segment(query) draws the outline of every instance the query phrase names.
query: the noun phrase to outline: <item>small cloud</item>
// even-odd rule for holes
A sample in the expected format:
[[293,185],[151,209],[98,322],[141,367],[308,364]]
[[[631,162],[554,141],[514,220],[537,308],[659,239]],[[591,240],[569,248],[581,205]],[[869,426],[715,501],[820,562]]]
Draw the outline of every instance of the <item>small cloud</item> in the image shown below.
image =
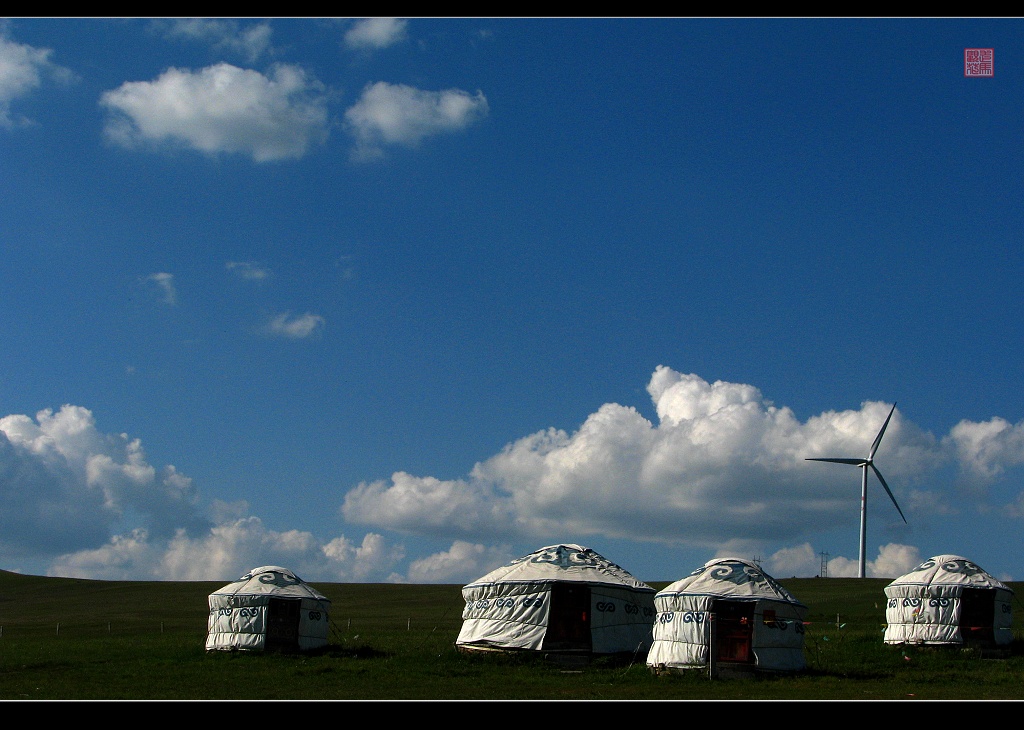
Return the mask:
[[954,452],[961,466],[961,473],[970,480],[982,484],[991,482],[1001,476],[1007,468],[1024,463],[1024,421],[1013,424],[1003,418],[996,417],[984,422],[960,421],[943,441]]
[[173,274],[163,272],[152,274],[146,278],[146,281],[153,282],[161,293],[162,301],[167,304],[174,307],[177,303],[177,296]]
[[891,578],[896,578],[908,572],[921,563],[921,557],[919,549],[913,546],[898,544],[888,544],[880,547],[877,559],[867,566],[867,571],[872,577]]
[[770,573],[778,577],[791,576],[813,575],[819,572],[818,565],[818,558],[809,542],[800,545],[784,548],[771,555],[768,561]]
[[255,262],[227,262],[226,267],[228,271],[232,271],[242,279],[254,281],[262,281],[268,278],[271,274],[270,270],[262,266]]
[[216,50],[224,50],[242,55],[250,62],[254,62],[269,50],[272,30],[267,22],[242,26],[236,20],[225,19],[185,18],[179,19],[154,21],[154,27],[168,39],[179,39],[209,43]]
[[381,146],[386,144],[414,146],[426,137],[444,133],[460,131],[487,115],[489,111],[488,102],[481,91],[473,95],[458,88],[439,91],[426,91],[405,85],[379,82],[365,86],[359,101],[345,112],[347,127],[357,140],[356,159],[369,159],[382,155]]
[[172,145],[212,154],[226,153],[250,155],[256,163],[302,157],[312,145],[326,140],[328,133],[326,104],[321,85],[308,77],[299,66],[277,65],[268,75],[222,62],[194,72],[186,69],[170,68],[153,81],[124,82],[119,88],[102,93],[100,103],[109,113],[104,132],[110,142],[129,148],[147,145]]
[[303,339],[309,337],[324,326],[325,322],[323,317],[309,313],[294,317],[287,313],[274,316],[268,325],[268,331],[272,334],[295,339]]
[[437,553],[412,561],[408,573],[408,580],[413,583],[445,583],[468,582],[507,563],[516,557],[508,545],[494,546],[490,547],[459,540],[452,542],[450,550]]
[[396,18],[368,18],[356,22],[345,34],[344,39],[345,45],[351,49],[362,50],[378,50],[395,44],[405,40],[408,21]]
[[5,37],[5,27],[0,24],[0,127],[9,129],[30,124],[28,119],[12,117],[10,107],[14,100],[25,96],[42,84],[43,78],[47,76],[59,81],[65,82],[74,78],[73,74],[67,69],[55,64],[50,61],[51,50],[14,42]]

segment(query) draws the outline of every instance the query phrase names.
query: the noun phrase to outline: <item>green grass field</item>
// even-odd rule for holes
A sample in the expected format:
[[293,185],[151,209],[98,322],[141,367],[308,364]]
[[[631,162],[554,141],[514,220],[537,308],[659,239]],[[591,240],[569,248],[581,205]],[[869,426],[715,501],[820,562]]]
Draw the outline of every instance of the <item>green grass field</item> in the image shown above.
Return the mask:
[[[533,656],[469,656],[454,650],[463,604],[460,585],[313,584],[332,601],[332,635],[327,650],[303,655],[205,651],[207,596],[225,582],[113,582],[28,576],[0,571],[0,699],[9,700],[824,700],[1024,700],[1024,606],[1015,598],[1014,641],[1007,656],[993,658],[957,648],[904,648],[884,645],[884,579],[792,579],[779,581],[809,608],[805,650],[809,669],[797,675],[710,679],[704,671],[657,677],[647,669],[644,656],[621,662],[599,660],[581,668],[561,665]],[[1010,583],[1017,596],[1023,596],[1024,584]]]

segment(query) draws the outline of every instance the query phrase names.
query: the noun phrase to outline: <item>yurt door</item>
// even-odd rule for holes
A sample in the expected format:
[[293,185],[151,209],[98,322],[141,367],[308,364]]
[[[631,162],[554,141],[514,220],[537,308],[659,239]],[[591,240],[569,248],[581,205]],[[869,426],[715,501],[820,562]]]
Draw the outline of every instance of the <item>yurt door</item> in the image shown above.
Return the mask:
[[580,651],[592,651],[591,635],[591,595],[590,586],[557,582],[552,584],[548,625],[543,644],[543,650]]
[[298,639],[301,601],[297,599],[270,598],[267,606],[265,650],[270,651],[295,651],[299,650]]
[[751,601],[731,601],[718,599],[713,602],[712,611],[715,615],[714,621],[716,654],[717,660],[744,663],[753,662],[752,641],[755,603]]
[[994,643],[995,591],[990,589],[970,588],[964,588],[961,595],[960,622],[961,635],[966,643]]

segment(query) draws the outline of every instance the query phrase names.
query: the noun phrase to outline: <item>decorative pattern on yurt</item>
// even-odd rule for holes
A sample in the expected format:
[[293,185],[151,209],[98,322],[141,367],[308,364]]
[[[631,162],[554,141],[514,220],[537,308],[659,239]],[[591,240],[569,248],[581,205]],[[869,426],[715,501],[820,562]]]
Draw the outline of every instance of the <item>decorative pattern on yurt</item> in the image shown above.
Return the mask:
[[803,649],[807,608],[753,562],[737,558],[723,558],[710,561],[687,577],[671,584],[655,595],[656,617],[652,644],[646,664],[654,671],[706,668],[710,663],[712,647],[717,661],[748,665],[761,670],[791,671],[804,669],[805,663]]
[[589,548],[574,544],[560,544],[544,547],[493,571],[463,588],[465,603],[462,628],[455,644],[462,650],[536,650],[602,654],[646,651],[650,645],[654,617],[653,588],[635,578],[627,571]]
[[895,580],[885,588],[887,624],[883,638],[886,644],[960,644],[971,643],[1004,645],[1012,642],[1012,589],[993,577],[972,561],[957,555],[939,555],[925,561],[908,573]]
[[210,612],[206,650],[259,650],[304,651],[323,647],[328,643],[329,619],[331,601],[307,584],[290,570],[276,566],[264,566],[252,570],[238,580],[227,585],[211,594],[208,599]]

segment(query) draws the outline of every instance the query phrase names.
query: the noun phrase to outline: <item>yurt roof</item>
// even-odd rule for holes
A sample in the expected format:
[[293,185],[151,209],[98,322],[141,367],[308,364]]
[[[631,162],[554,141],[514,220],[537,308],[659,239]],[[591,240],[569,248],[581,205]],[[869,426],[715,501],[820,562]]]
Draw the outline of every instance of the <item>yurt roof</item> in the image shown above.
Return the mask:
[[765,572],[754,562],[739,558],[726,557],[714,559],[709,561],[689,575],[665,587],[659,594],[676,594],[709,595],[740,599],[753,599],[764,598],[782,602],[803,605],[773,578]]
[[481,578],[469,584],[471,586],[487,584],[504,583],[569,582],[611,584],[638,590],[655,592],[653,588],[635,578],[627,571],[591,549],[577,544],[566,543],[543,547],[490,572]]
[[320,600],[327,600],[325,596],[315,590],[289,569],[277,566],[261,566],[250,571],[237,580],[215,591],[213,595],[251,595],[272,594],[276,596],[298,598],[314,598]]
[[984,588],[999,588],[1012,591],[1009,587],[993,577],[976,564],[962,556],[948,554],[931,557],[906,574],[893,581],[889,586],[906,585],[960,585]]

